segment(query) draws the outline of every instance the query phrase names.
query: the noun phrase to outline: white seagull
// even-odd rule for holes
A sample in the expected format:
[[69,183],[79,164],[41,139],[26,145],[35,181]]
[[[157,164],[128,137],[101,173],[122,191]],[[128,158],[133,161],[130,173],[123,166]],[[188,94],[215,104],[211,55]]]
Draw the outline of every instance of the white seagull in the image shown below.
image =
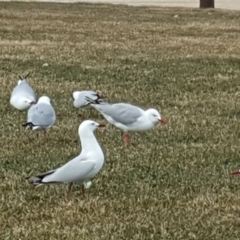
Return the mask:
[[76,91],[72,93],[73,101],[73,106],[76,108],[85,108],[90,106],[90,102],[85,99],[88,98],[94,101],[103,102],[105,97],[101,96],[96,92],[92,91]]
[[128,146],[129,141],[130,137],[128,131],[144,131],[152,129],[159,122],[166,125],[166,120],[162,118],[160,114],[156,109],[152,109],[144,110],[142,108],[126,103],[119,103],[111,104],[104,102],[100,104],[96,101],[92,101],[91,99],[87,98],[87,99],[95,109],[99,111],[105,118],[108,122],[114,125],[124,131],[123,138],[125,146]]
[[91,120],[85,120],[79,125],[78,132],[80,138],[82,150],[79,156],[76,157],[61,167],[50,171],[46,173],[31,177],[30,178],[30,183],[37,185],[50,184],[68,183],[67,201],[69,201],[71,196],[71,192],[73,183],[80,183],[82,186],[83,195],[84,193],[84,184],[94,177],[102,168],[104,164],[104,155],[102,150],[97,140],[94,135],[95,128],[104,127],[106,126]]
[[36,103],[37,99],[36,95],[34,91],[27,81],[26,79],[29,74],[27,74],[23,79],[21,76],[19,81],[18,79],[18,84],[13,90],[11,94],[10,100],[10,104],[15,108],[22,111],[22,110],[26,110],[32,105]]
[[54,109],[51,104],[50,99],[50,98],[46,96],[43,96],[39,98],[38,102],[29,108],[27,115],[27,123],[26,123],[21,126],[28,128],[32,130],[44,130],[44,133],[46,137],[46,130],[52,127],[56,119],[56,115]]

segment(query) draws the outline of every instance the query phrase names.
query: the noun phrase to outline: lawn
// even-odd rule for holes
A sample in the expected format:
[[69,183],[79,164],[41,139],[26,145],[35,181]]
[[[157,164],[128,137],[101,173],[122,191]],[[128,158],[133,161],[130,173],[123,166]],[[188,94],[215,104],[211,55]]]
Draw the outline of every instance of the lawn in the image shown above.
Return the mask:
[[[185,9],[153,8],[84,4],[10,3],[0,3],[0,83],[1,112],[0,191],[0,239],[23,240],[45,239],[49,240],[110,239],[114,240],[139,239],[171,239],[209,239],[240,239],[240,178],[231,176],[231,171],[240,168],[240,93],[240,59],[239,55],[240,51],[240,12],[236,11]],[[159,125],[150,131],[131,134],[131,146],[124,149],[121,130],[109,125],[105,130],[97,131],[96,135],[105,153],[106,161],[104,168],[95,178],[92,186],[83,198],[80,186],[74,186],[71,203],[66,203],[65,199],[67,190],[67,185],[43,186],[36,188],[29,184],[25,178],[60,166],[80,153],[81,149],[77,131],[79,124],[85,119],[92,119],[102,123],[107,121],[93,108],[82,112],[72,106],[71,91],[88,89],[97,90],[107,97],[109,102],[129,102],[145,108],[158,108],[167,122],[166,126]],[[18,112],[9,105],[10,94],[18,79],[18,75],[24,75],[30,72],[28,80],[39,96],[46,95],[50,97],[57,113],[57,121],[45,140],[43,132],[38,139],[36,132],[27,131],[21,126],[26,120],[26,112]],[[49,67],[42,67],[43,63],[48,63]]]

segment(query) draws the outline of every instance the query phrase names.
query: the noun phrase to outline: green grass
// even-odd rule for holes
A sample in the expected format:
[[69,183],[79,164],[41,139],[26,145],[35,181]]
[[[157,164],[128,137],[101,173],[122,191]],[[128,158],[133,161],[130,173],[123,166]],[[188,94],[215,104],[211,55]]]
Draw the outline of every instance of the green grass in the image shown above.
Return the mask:
[[[240,91],[239,25],[240,19],[240,11],[201,10],[158,8],[138,8],[122,6],[79,4],[0,3],[0,101],[1,120],[0,185],[0,239],[68,239],[143,239],[184,239],[240,239],[240,194],[239,179],[231,176],[230,172],[240,166],[240,131],[239,127],[240,101],[236,93]],[[84,118],[78,118],[79,111],[72,106],[71,91],[82,89],[97,90],[108,97],[109,102],[129,102],[145,108],[153,107],[159,109],[167,122],[166,126],[158,126],[151,131],[131,134],[131,145],[127,150],[123,146],[121,131],[111,126],[104,130],[95,133],[104,151],[106,158],[106,165],[93,181],[93,185],[87,192],[87,198],[82,198],[80,186],[74,186],[71,203],[65,203],[67,185],[41,187],[36,189],[25,180],[27,176],[44,172],[62,165],[79,153],[80,149],[77,131],[79,124],[85,119],[92,119],[101,122],[105,122],[104,118],[93,109],[84,111]],[[26,112],[21,113],[12,108],[9,103],[10,94],[18,79],[18,75],[23,75],[30,71],[29,81],[39,96],[46,94],[51,98],[57,114],[56,124],[49,132],[48,141],[44,140],[43,134],[37,139],[35,132],[26,131],[20,125],[26,121]],[[50,65],[46,69],[41,66],[46,62]]]

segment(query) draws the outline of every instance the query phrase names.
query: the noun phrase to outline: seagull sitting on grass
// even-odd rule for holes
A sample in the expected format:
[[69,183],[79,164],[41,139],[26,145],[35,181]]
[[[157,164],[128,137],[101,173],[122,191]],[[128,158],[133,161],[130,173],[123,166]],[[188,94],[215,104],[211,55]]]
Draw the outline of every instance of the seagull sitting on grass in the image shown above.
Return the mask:
[[44,130],[44,134],[46,138],[46,133],[47,129],[51,128],[55,122],[56,118],[55,112],[54,109],[51,104],[50,99],[50,98],[46,96],[43,96],[39,98],[38,102],[31,107],[29,109],[27,115],[27,123],[26,123],[21,126],[28,128],[32,130]]
[[36,103],[37,99],[36,95],[34,91],[27,81],[26,78],[27,78],[29,74],[27,74],[24,78],[20,77],[19,76],[20,80],[19,79],[18,84],[13,90],[11,94],[10,100],[10,104],[15,108],[21,111],[23,110],[27,110],[30,106]]

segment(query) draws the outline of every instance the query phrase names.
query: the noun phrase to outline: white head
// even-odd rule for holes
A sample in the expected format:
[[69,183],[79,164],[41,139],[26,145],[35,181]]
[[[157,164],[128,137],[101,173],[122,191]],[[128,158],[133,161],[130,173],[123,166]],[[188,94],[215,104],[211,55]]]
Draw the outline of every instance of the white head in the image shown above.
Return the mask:
[[78,132],[80,136],[87,135],[90,133],[92,133],[98,128],[105,127],[105,125],[104,124],[100,124],[94,121],[90,120],[86,120],[82,122],[79,126]]
[[149,110],[145,110],[147,111],[145,112],[148,118],[151,122],[155,124],[159,122],[163,123],[161,124],[166,124],[166,120],[162,118],[159,112],[155,109],[147,109]]
[[42,103],[51,104],[51,101],[49,97],[47,96],[43,96],[39,98],[38,103]]
[[74,100],[76,100],[80,94],[82,92],[78,91],[74,91],[76,92],[73,92],[72,96]]

